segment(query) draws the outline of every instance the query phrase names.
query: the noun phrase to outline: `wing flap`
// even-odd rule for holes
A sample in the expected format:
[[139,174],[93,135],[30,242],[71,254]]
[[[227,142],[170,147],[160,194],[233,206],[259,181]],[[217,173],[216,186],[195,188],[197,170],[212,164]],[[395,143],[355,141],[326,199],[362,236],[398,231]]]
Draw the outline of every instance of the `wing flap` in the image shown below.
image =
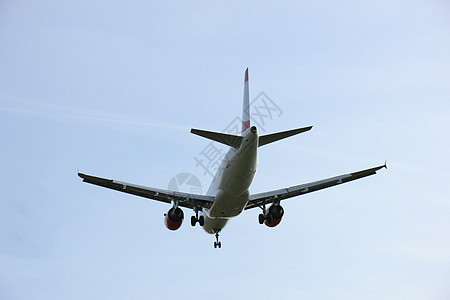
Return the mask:
[[179,205],[184,207],[191,208],[195,205],[198,207],[210,207],[214,201],[214,197],[210,196],[186,193],[174,191],[153,188],[109,179],[78,173],[79,177],[83,178],[83,182],[89,183],[111,189],[130,194],[167,203],[171,203],[173,201],[178,201]]
[[271,191],[257,194],[250,195],[249,201],[245,209],[249,209],[262,206],[267,203],[270,203],[275,200],[278,201],[312,192],[327,188],[351,181],[372,175],[376,174],[377,171],[383,168],[387,168],[386,164],[384,165],[355,172],[308,183]]

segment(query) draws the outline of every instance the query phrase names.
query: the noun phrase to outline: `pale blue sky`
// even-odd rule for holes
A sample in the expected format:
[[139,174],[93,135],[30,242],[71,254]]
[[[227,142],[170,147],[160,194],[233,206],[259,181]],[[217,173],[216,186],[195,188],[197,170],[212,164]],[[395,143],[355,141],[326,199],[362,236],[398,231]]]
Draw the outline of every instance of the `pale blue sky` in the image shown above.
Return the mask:
[[[17,299],[221,299],[449,299],[450,295],[450,159],[450,5],[445,1],[331,1],[303,3],[257,1],[247,2],[202,2],[161,4],[148,1],[78,1],[71,3],[56,1],[1,1],[0,6],[0,178],[3,187],[0,198],[0,299]],[[221,235],[223,249],[213,249],[214,238],[186,222],[177,232],[170,232],[163,226],[163,214],[169,209],[167,205],[81,183],[75,171],[166,189],[171,178],[182,171],[197,175],[205,191],[210,180],[195,164],[194,158],[208,145],[208,141],[188,133],[191,127],[220,131],[241,114],[243,73],[247,66],[250,71],[250,99],[264,91],[284,112],[266,124],[268,133],[313,124],[313,131],[261,148],[259,167],[251,192],[255,193],[316,180],[381,164],[387,159],[390,168],[366,179],[283,202],[285,217],[278,227],[268,228],[257,223],[258,210],[248,211],[230,222]]]

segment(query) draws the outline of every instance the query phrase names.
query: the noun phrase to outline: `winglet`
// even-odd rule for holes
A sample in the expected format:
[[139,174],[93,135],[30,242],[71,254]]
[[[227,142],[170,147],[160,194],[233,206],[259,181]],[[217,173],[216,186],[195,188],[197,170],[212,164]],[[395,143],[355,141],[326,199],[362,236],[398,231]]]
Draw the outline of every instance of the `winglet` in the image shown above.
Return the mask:
[[385,160],[384,168],[388,169],[386,168],[388,168],[387,165],[387,160]]

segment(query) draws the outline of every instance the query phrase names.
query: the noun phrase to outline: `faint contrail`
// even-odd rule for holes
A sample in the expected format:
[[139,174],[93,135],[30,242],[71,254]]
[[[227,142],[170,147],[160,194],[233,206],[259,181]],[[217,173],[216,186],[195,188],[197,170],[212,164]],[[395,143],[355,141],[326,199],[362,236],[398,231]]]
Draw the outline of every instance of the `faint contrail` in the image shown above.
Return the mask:
[[125,115],[106,114],[103,112],[100,113],[95,111],[87,110],[86,109],[82,110],[70,107],[60,107],[56,106],[37,108],[8,107],[4,106],[0,106],[0,111],[9,113],[34,116],[51,120],[62,122],[86,120],[95,121],[102,123],[110,123],[134,125],[149,127],[162,128],[176,130],[185,130],[190,126],[184,126],[177,124],[151,121],[144,118]]

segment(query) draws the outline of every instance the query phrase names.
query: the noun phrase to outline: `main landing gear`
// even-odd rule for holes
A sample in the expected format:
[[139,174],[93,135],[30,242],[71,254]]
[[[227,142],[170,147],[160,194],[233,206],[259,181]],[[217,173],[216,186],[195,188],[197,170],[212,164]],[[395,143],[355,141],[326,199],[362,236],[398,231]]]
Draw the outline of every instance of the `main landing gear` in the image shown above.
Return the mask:
[[263,212],[260,214],[259,214],[258,218],[259,224],[263,224],[266,219],[268,223],[271,223],[273,218],[271,214],[267,214],[266,207],[264,203],[264,206],[262,208]]
[[199,218],[198,214],[198,210],[196,208],[195,212],[195,216],[192,216],[191,219],[191,225],[194,226],[195,226],[197,222],[198,222],[200,226],[203,226],[204,224],[204,216],[200,216]]
[[214,248],[221,248],[221,242],[219,240],[219,232],[218,230],[215,234],[216,240],[216,242],[214,242]]
[[191,219],[191,225],[194,226],[195,226],[197,222],[198,222],[200,226],[203,226],[204,224],[204,217],[202,216],[201,215],[198,219],[196,216],[192,216]]
[[268,223],[271,223],[273,218],[271,214],[265,215],[265,213],[263,213],[258,216],[259,218],[259,224],[262,224],[267,220]]

